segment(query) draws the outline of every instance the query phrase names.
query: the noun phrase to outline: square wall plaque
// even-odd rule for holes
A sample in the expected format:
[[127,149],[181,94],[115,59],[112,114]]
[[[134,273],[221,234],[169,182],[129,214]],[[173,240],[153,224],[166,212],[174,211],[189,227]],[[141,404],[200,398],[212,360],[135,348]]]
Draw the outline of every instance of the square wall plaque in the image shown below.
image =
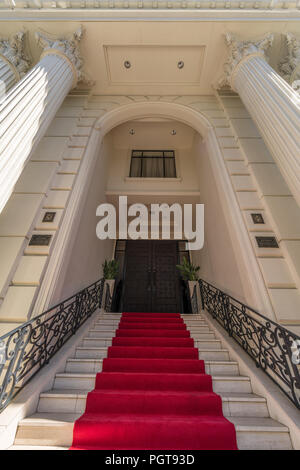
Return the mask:
[[34,235],[32,235],[32,236],[29,243],[30,246],[49,246],[52,236],[53,235],[36,234]]
[[271,236],[256,236],[255,239],[256,237],[257,244],[259,248],[279,248],[279,246],[275,237]]
[[42,222],[46,223],[50,223],[53,222],[56,214],[56,212],[45,212],[44,216],[42,220]]
[[251,213],[251,216],[254,224],[265,224],[264,219],[261,213]]

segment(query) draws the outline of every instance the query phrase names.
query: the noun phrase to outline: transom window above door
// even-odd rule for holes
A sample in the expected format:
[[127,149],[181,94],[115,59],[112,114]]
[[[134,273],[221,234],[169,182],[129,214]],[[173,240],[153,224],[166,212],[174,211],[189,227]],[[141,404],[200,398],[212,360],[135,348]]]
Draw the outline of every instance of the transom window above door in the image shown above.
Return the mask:
[[129,177],[156,178],[176,178],[175,153],[173,150],[132,150],[131,157],[130,173]]

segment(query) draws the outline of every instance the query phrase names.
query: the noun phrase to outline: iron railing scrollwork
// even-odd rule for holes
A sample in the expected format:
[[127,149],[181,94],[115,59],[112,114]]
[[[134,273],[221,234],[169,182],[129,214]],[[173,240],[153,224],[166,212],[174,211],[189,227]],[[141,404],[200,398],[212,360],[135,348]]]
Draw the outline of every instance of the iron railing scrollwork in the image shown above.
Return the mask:
[[203,280],[199,280],[202,308],[208,311],[212,316],[216,320],[220,323],[229,334],[254,360],[257,366],[263,370],[282,390],[295,405],[300,409],[300,337],[241,302],[223,292],[219,289]]
[[75,334],[80,327],[102,303],[104,284],[105,280],[101,279],[57,305],[6,334],[0,337],[0,412],[5,408],[20,389],[52,358],[71,336]]

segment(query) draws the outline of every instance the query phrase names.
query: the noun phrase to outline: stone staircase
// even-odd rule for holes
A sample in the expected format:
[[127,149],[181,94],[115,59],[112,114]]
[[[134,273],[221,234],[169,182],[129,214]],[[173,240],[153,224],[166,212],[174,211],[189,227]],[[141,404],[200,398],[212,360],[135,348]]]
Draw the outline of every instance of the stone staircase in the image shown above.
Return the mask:
[[[52,390],[41,393],[36,413],[19,422],[14,445],[10,449],[66,449],[72,444],[73,428],[74,421],[84,412],[87,393],[94,388],[95,378],[97,372],[101,371],[103,358],[107,356],[107,347],[111,345],[111,339],[114,335],[119,322],[120,314],[108,313],[96,313],[93,324],[87,335],[77,348],[73,357],[67,360],[64,372],[56,374]],[[199,358],[205,360],[206,372],[212,375],[214,391],[222,396],[223,414],[236,426],[238,445],[239,449],[292,449],[289,428],[270,418],[265,397],[258,396],[253,393],[250,378],[240,375],[238,362],[231,361],[228,350],[224,349],[220,340],[216,338],[214,331],[210,329],[203,316],[199,315],[182,315],[184,320],[199,351]]]

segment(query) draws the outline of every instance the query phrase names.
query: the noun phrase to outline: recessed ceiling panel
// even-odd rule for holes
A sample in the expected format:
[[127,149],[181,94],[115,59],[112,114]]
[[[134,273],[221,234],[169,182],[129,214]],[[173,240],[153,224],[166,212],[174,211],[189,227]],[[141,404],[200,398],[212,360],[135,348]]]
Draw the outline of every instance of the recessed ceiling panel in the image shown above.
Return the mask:
[[153,84],[199,84],[201,72],[203,65],[205,46],[145,45],[105,45],[104,49],[106,60],[108,79],[111,85],[130,84],[134,85]]

